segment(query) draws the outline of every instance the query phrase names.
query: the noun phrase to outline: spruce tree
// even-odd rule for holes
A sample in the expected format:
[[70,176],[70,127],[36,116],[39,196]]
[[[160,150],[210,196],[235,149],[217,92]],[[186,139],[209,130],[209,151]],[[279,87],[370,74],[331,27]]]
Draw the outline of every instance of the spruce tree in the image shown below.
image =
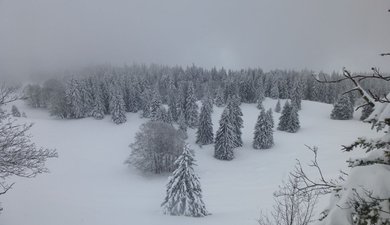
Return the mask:
[[196,99],[193,85],[194,84],[190,83],[187,90],[187,94],[185,106],[185,110],[186,122],[189,128],[194,128],[197,126],[198,122],[198,106],[196,102]]
[[234,158],[234,154],[233,150],[236,146],[236,139],[237,137],[235,133],[235,127],[232,120],[230,111],[230,107],[225,107],[225,108],[220,119],[219,124],[220,125],[218,131],[216,132],[214,157],[221,160],[231,160]]
[[104,111],[105,111],[104,107],[104,103],[102,97],[102,95],[100,91],[101,90],[96,87],[95,86],[94,101],[93,107],[90,115],[96,119],[103,119],[104,117]]
[[281,131],[286,131],[290,118],[291,110],[291,106],[289,102],[287,100],[286,102],[281,113],[281,115],[279,119],[279,123],[277,129]]
[[213,143],[213,137],[214,139],[213,130],[213,126],[211,116],[212,105],[207,102],[209,101],[205,100],[204,99],[201,109],[200,115],[198,128],[197,132],[197,136],[196,143],[201,145],[205,145]]
[[222,89],[223,88],[218,88],[217,92],[216,93],[215,101],[214,101],[217,107],[221,107],[224,106],[225,102],[224,97],[224,93]]
[[272,109],[270,107],[268,111],[267,109],[266,116],[267,116],[272,128],[274,127],[274,122]]
[[279,98],[275,107],[275,112],[280,113],[281,109],[281,105],[280,100]]
[[159,94],[155,88],[152,92],[152,98],[150,104],[150,117],[152,121],[162,121],[160,120],[159,120],[158,116],[162,116],[157,114],[161,113],[161,108],[162,104],[160,95]]
[[349,97],[346,95],[342,95],[335,104],[330,116],[331,119],[338,120],[347,120],[352,119],[354,109]]
[[253,146],[254,149],[267,149],[272,147],[274,143],[273,138],[272,122],[271,122],[270,118],[264,110],[261,110],[260,114],[259,114],[255,128]]
[[240,101],[239,97],[235,96],[231,96],[233,97],[229,97],[227,102],[228,102],[226,107],[229,107],[230,117],[234,128],[234,132],[236,137],[234,141],[235,145],[234,143],[235,149],[236,147],[240,147],[243,145],[241,128],[243,127],[243,120],[242,118],[243,114],[239,105],[240,105]]
[[115,124],[120,124],[126,122],[125,107],[124,101],[122,96],[119,90],[117,89],[115,89],[112,94],[110,102],[110,112],[112,120]]
[[[259,91],[257,99],[257,108],[261,110],[263,107],[263,105],[262,104],[265,99],[264,91]],[[262,88],[261,90],[263,90]]]
[[285,131],[292,133],[296,133],[300,128],[300,123],[299,119],[298,110],[297,106],[295,104],[291,104],[291,108],[290,113],[289,120],[286,127]]
[[13,104],[11,110],[12,116],[17,117],[21,117],[21,114],[17,107],[14,105]]
[[298,111],[299,110],[301,109],[301,103],[302,99],[301,92],[302,90],[299,89],[300,87],[298,83],[298,81],[297,80],[294,84],[294,86],[292,90],[291,97],[291,103],[295,105]]
[[202,199],[202,192],[200,183],[199,178],[195,173],[193,166],[196,165],[193,151],[189,148],[188,144],[186,144],[181,155],[176,159],[175,164],[176,168],[173,173],[169,178],[169,181],[167,185],[166,197],[162,204],[163,212],[165,214],[178,216],[203,217],[209,215],[209,214]]

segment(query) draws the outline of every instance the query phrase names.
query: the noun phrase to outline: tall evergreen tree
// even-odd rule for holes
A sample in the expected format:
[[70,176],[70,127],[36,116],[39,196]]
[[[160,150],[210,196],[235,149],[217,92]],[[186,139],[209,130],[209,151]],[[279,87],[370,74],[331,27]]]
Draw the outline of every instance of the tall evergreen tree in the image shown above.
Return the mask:
[[229,98],[227,107],[229,108],[230,116],[231,117],[234,128],[234,132],[236,137],[235,140],[235,147],[241,147],[243,144],[242,137],[242,133],[241,128],[243,128],[243,120],[242,118],[243,114],[240,107],[240,100],[238,96],[233,96]]
[[161,97],[156,89],[155,88],[152,92],[152,98],[150,104],[150,117],[152,121],[157,121],[162,118],[157,118],[162,115],[158,115],[159,113],[161,114],[161,105],[162,107]]
[[291,106],[289,102],[287,100],[286,102],[281,113],[281,115],[279,119],[279,123],[277,129],[282,131],[286,131],[290,118],[291,110]]
[[120,124],[126,122],[125,107],[125,105],[121,92],[116,88],[113,89],[110,99],[110,112],[112,120],[115,124]]
[[233,150],[236,146],[236,139],[237,137],[235,133],[235,127],[232,120],[230,111],[230,107],[225,107],[225,108],[220,119],[219,124],[220,125],[218,131],[216,132],[214,157],[221,160],[231,160],[234,158],[234,154]]
[[69,111],[68,117],[73,118],[81,118],[85,117],[85,114],[83,106],[84,105],[83,100],[83,96],[81,88],[79,81],[74,78],[72,78],[67,82],[65,93],[66,91],[66,99]]
[[272,129],[274,126],[274,122],[272,109],[270,107],[266,112],[266,116],[268,117],[268,121],[270,122]]
[[275,107],[275,112],[279,113],[281,110],[281,105],[280,100],[279,98]]
[[202,199],[202,192],[200,183],[199,178],[195,173],[193,167],[195,164],[194,154],[187,144],[184,147],[183,152],[178,158],[175,162],[176,169],[174,170],[173,174],[169,177],[169,181],[167,185],[166,197],[162,204],[164,214],[179,216],[202,217],[209,215],[209,214]]
[[330,116],[332,118],[330,119],[341,120],[347,120],[352,119],[354,109],[349,97],[346,95],[342,95],[335,104]]
[[302,90],[300,90],[300,88],[299,81],[295,81],[292,89],[291,98],[291,103],[295,105],[299,111],[301,109],[302,93],[301,95]]
[[103,119],[104,117],[104,113],[105,109],[104,108],[104,104],[101,91],[97,85],[95,85],[94,90],[94,102],[93,107],[91,113],[92,116],[96,119]]
[[11,110],[12,116],[17,117],[21,117],[21,114],[18,108],[14,105],[13,104]]
[[201,109],[197,134],[196,143],[201,145],[205,145],[213,143],[214,136],[213,133],[213,126],[211,116],[212,105],[208,103],[207,99],[206,98],[203,102]]
[[215,101],[214,101],[217,107],[221,107],[224,106],[225,102],[224,97],[224,93],[222,89],[223,88],[218,88],[216,94]]
[[286,129],[284,130],[291,133],[296,133],[300,128],[300,123],[299,119],[298,110],[295,104],[291,104],[291,107],[289,119]]
[[197,126],[198,122],[198,106],[196,102],[195,92],[194,91],[194,87],[192,83],[190,83],[187,90],[187,94],[185,108],[185,112],[186,120],[188,127],[193,128],[194,128]]
[[261,110],[260,114],[258,117],[257,122],[255,126],[254,139],[253,144],[253,148],[258,149],[267,149],[272,147],[274,143],[273,138],[272,122],[271,122],[270,118],[264,110]]

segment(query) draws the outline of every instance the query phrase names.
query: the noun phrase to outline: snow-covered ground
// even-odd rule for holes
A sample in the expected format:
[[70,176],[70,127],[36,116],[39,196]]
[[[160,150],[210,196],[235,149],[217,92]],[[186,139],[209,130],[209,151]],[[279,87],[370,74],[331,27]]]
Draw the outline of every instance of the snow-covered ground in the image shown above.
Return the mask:
[[[20,120],[36,123],[32,129],[33,139],[39,145],[57,149],[60,158],[48,161],[47,165],[51,172],[32,179],[13,178],[16,183],[13,189],[0,197],[4,210],[0,216],[0,224],[11,225],[118,225],[130,224],[139,225],[175,224],[182,225],[192,224],[229,225],[255,225],[260,211],[270,209],[273,203],[272,194],[294,165],[297,158],[308,163],[312,156],[305,146],[319,146],[319,161],[326,175],[330,177],[337,177],[339,169],[346,169],[346,159],[363,153],[345,153],[340,151],[341,144],[348,144],[360,136],[376,137],[381,136],[370,129],[368,125],[357,120],[341,121],[330,120],[329,117],[332,106],[320,103],[304,101],[300,114],[301,128],[298,133],[292,134],[278,131],[274,133],[275,146],[268,150],[255,150],[251,147],[254,127],[259,111],[254,104],[242,104],[244,119],[243,137],[244,147],[235,150],[235,159],[231,161],[220,161],[213,158],[213,145],[198,147],[195,143],[195,130],[189,130],[189,142],[195,150],[198,166],[196,170],[200,177],[206,206],[212,215],[202,218],[175,217],[163,215],[160,206],[165,194],[165,187],[168,175],[144,175],[133,168],[129,168],[123,163],[130,153],[129,144],[133,142],[135,133],[145,120],[139,118],[138,114],[127,113],[128,122],[121,125],[114,125],[107,116],[103,121],[97,121],[91,118],[76,120],[60,120],[49,117],[47,111],[27,108],[22,102],[18,102],[21,111],[26,111],[28,118]],[[215,133],[218,126],[218,121],[223,109],[214,107],[213,121]],[[267,98],[264,103],[265,108],[274,107],[277,102]],[[322,199],[319,208],[327,205],[329,199]],[[275,124],[280,114],[274,113]]]

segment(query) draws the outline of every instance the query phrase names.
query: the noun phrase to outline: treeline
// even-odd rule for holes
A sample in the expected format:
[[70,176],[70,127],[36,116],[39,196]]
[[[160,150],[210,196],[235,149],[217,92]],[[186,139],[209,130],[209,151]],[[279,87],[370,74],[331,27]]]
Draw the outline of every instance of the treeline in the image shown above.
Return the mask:
[[[267,97],[278,99],[291,99],[292,95],[297,96],[301,99],[329,103],[334,103],[342,92],[351,88],[349,83],[345,82],[334,84],[325,84],[317,82],[310,71],[298,71],[274,70],[266,73],[259,69],[248,69],[236,71],[214,68],[210,70],[195,66],[185,68],[154,65],[136,65],[118,67],[110,66],[95,66],[70,73],[57,75],[41,84],[30,84],[25,89],[25,96],[28,102],[32,107],[47,108],[53,116],[61,118],[76,118],[93,117],[100,120],[106,115],[111,115],[114,123],[121,123],[126,121],[125,112],[135,112],[142,111],[142,116],[151,118],[161,115],[165,109],[162,104],[168,105],[168,109],[165,113],[174,121],[178,121],[179,115],[183,112],[189,127],[196,127],[196,120],[191,113],[198,110],[195,102],[206,97],[212,99],[217,106],[222,106],[226,105],[228,98],[236,95],[242,103],[256,103],[260,99]],[[373,90],[380,94],[388,92],[390,88],[380,82],[371,79],[364,82],[365,88]],[[329,80],[335,80],[342,77],[337,73],[329,74],[322,73],[318,75]]]

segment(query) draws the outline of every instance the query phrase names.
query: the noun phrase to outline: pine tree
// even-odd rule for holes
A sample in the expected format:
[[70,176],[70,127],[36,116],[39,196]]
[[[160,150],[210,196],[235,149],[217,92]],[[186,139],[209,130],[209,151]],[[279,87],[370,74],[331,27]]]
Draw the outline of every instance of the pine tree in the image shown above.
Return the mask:
[[112,121],[116,124],[120,124],[126,122],[125,107],[124,101],[120,91],[116,87],[115,90],[112,92],[110,100],[110,115],[111,113]]
[[188,127],[193,128],[194,128],[197,126],[198,122],[198,106],[196,102],[196,99],[193,85],[194,84],[190,83],[187,90],[187,94],[185,108],[186,124],[187,122]]
[[205,145],[213,143],[213,137],[214,139],[213,130],[213,126],[211,116],[212,105],[207,102],[209,101],[205,100],[204,100],[202,105],[201,110],[199,121],[199,126],[198,126],[196,143],[201,145]]
[[17,117],[21,117],[21,114],[17,107],[14,105],[13,104],[11,110],[12,116]]
[[362,112],[360,119],[361,121],[362,119],[362,121],[369,117],[374,110],[374,109],[371,105],[367,104],[363,107]]
[[174,170],[173,174],[169,177],[169,181],[167,185],[166,197],[161,206],[162,206],[164,214],[179,216],[202,217],[209,215],[209,214],[202,199],[202,192],[200,183],[199,178],[195,173],[193,166],[196,165],[195,162],[193,152],[189,147],[187,143],[184,147],[183,152],[178,158],[175,162],[176,169]]
[[301,109],[302,93],[301,95],[302,90],[300,90],[300,88],[299,81],[295,81],[294,85],[292,89],[291,98],[291,103],[295,105],[299,111]]
[[151,108],[150,110],[151,106],[152,90],[151,92],[150,88],[146,87],[143,91],[141,95],[141,101],[142,117],[147,118],[149,118],[151,113],[150,114]]
[[273,136],[272,123],[269,116],[265,112],[264,110],[261,110],[260,114],[258,117],[257,122],[255,126],[254,139],[253,144],[253,148],[258,149],[267,149],[272,147],[274,143],[273,140]]
[[345,95],[342,95],[335,104],[330,116],[332,118],[330,119],[341,120],[347,120],[352,119],[354,109],[349,97]]
[[290,118],[291,110],[291,106],[287,100],[286,102],[281,113],[281,115],[279,119],[279,123],[277,129],[281,131],[286,131]]
[[281,109],[281,105],[280,100],[279,98],[275,107],[275,112],[280,113]]
[[279,98],[279,91],[278,82],[277,82],[273,84],[272,85],[270,91],[270,95],[269,97],[273,98],[271,99],[275,99]]
[[162,121],[160,120],[159,120],[158,116],[162,116],[157,114],[161,113],[161,108],[162,104],[160,95],[159,94],[155,88],[152,92],[152,98],[150,104],[150,117],[152,121]]
[[300,128],[300,123],[299,119],[298,110],[295,104],[291,104],[291,107],[289,119],[286,129],[284,130],[291,133],[296,133]]
[[260,90],[262,91],[259,91],[257,99],[257,108],[261,110],[263,105],[262,104],[265,99],[265,97],[263,89]]
[[217,107],[221,107],[224,106],[225,102],[224,97],[224,93],[222,89],[223,88],[218,88],[217,92],[216,93],[215,101],[214,101]]
[[223,112],[219,123],[220,126],[217,132],[216,131],[215,146],[214,157],[221,160],[231,160],[234,158],[234,154],[233,150],[236,146],[236,139],[237,137],[235,133],[235,128],[231,117],[230,108],[226,107]]
[[243,114],[240,107],[240,101],[239,97],[235,96],[229,98],[227,107],[229,108],[230,116],[231,117],[234,128],[234,132],[236,137],[235,140],[235,147],[241,147],[243,144],[242,137],[242,133],[241,128],[243,128],[243,120],[242,118]]
[[267,116],[269,121],[271,125],[271,128],[275,127],[274,126],[274,122],[272,109],[270,107],[268,111],[267,109],[266,116]]
[[94,97],[94,104],[92,109],[91,114],[95,119],[103,119],[104,117],[104,110],[105,112],[104,105],[101,90],[96,87],[95,86]]
[[79,82],[75,78],[71,78],[67,84],[65,92],[66,92],[66,101],[69,108],[69,112],[68,116],[71,118],[81,118],[85,117],[85,113],[83,107],[84,103],[83,102],[83,96]]

